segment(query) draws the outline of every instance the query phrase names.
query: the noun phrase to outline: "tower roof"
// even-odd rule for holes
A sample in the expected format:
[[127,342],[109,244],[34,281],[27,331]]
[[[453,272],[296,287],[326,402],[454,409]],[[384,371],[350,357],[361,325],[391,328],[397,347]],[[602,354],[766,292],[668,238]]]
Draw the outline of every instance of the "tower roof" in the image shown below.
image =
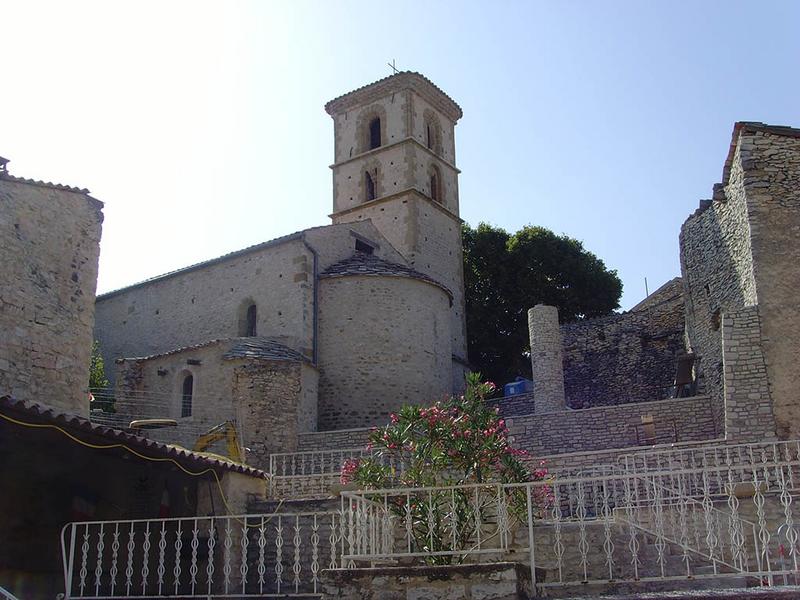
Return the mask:
[[420,280],[440,288],[445,292],[452,301],[453,294],[447,287],[434,279],[410,267],[385,260],[373,255],[360,252],[355,252],[352,256],[329,267],[320,274],[320,278],[326,278],[352,276],[375,276],[408,278]]
[[389,76],[340,96],[328,102],[325,106],[326,112],[332,116],[359,106],[367,104],[396,92],[410,89],[421,96],[455,123],[463,116],[462,110],[457,103],[426,77],[416,72],[404,71]]

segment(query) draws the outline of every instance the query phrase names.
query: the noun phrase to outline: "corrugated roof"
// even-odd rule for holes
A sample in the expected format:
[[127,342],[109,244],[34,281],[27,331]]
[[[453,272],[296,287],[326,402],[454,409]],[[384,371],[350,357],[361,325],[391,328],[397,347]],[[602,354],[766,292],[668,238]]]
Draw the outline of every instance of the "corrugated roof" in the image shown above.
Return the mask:
[[337,112],[349,108],[351,104],[357,105],[370,99],[365,99],[374,88],[387,87],[387,93],[391,93],[392,89],[396,90],[413,88],[415,84],[428,86],[438,93],[447,106],[441,107],[448,109],[449,115],[455,122],[463,116],[463,112],[460,106],[448,95],[429,79],[420,73],[412,71],[402,71],[363,86],[333,99],[325,104],[325,110],[329,115],[333,115]]
[[453,296],[451,291],[444,285],[432,278],[410,267],[396,263],[390,262],[373,255],[361,252],[355,252],[352,256],[329,267],[319,277],[326,278],[350,276],[378,276],[411,278],[427,282],[444,290],[452,301]]
[[1,396],[0,401],[0,410],[5,413],[12,412],[22,421],[54,425],[74,433],[86,433],[114,444],[120,444],[154,458],[168,458],[173,459],[185,466],[202,470],[210,468],[225,471],[232,471],[259,478],[266,478],[267,474],[263,471],[250,466],[222,460],[188,450],[179,446],[164,443],[131,434],[121,430],[93,423],[84,417],[59,412],[50,407],[36,403],[17,400],[9,396]]

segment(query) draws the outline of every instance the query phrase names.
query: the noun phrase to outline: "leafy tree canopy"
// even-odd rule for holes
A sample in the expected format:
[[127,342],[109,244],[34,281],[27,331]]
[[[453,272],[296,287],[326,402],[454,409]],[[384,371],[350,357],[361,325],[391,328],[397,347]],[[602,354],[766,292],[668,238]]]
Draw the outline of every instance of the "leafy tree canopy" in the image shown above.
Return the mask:
[[556,305],[562,323],[607,315],[619,306],[622,284],[615,270],[608,270],[603,261],[584,248],[582,242],[564,235],[558,235],[543,227],[527,226],[512,234],[484,222],[474,229],[465,223],[462,230],[463,237],[468,348],[470,363],[498,384],[511,381],[518,375],[530,377],[530,368],[527,310],[537,304]]

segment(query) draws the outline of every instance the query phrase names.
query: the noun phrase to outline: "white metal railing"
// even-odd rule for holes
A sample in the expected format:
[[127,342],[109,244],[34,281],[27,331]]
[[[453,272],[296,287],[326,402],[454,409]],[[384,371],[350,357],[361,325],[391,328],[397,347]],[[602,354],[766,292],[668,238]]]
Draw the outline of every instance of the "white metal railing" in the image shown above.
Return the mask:
[[214,596],[258,597],[274,595],[305,596],[318,592],[320,569],[336,567],[338,555],[337,544],[340,526],[338,514],[334,512],[320,512],[230,516],[70,523],[62,530],[62,552],[64,567],[66,598],[151,598],[169,596],[188,598],[206,598]]
[[[430,562],[482,562],[511,554],[529,560],[533,583],[542,587],[630,581],[661,581],[729,577],[752,577],[765,584],[797,580],[800,551],[790,479],[792,470],[800,466],[795,462],[774,461],[766,467],[773,488],[764,486],[765,469],[741,465],[728,467],[724,484],[716,488],[717,471],[699,469],[638,473],[618,472],[521,484],[494,484],[432,488],[412,488],[346,492],[342,493],[343,561],[349,565],[418,559]],[[742,485],[749,478],[749,489]]]
[[0,587],[0,599],[7,600],[17,600],[19,599],[10,592],[1,586]]
[[726,486],[733,484],[746,487],[758,476],[761,485],[768,491],[780,490],[780,484],[773,469],[776,464],[782,466],[788,489],[795,492],[800,485],[800,440],[743,444],[724,444],[657,450],[648,450],[620,455],[617,463],[625,472],[630,474],[655,472],[676,473],[695,473],[686,492],[693,495],[701,494],[703,482],[699,476],[700,472],[710,479],[712,495],[724,495]]

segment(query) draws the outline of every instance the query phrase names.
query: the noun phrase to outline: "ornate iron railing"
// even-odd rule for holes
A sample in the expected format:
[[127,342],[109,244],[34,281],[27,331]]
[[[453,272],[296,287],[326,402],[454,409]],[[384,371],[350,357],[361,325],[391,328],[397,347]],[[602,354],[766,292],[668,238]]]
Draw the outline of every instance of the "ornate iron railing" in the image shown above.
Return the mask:
[[318,592],[320,569],[336,566],[340,551],[337,545],[340,527],[338,514],[334,512],[282,513],[254,515],[70,523],[62,530],[62,553],[64,564],[66,598],[148,598],[175,596],[184,598],[294,596],[307,596]]
[[500,484],[342,492],[343,560],[347,565],[416,560],[432,563],[481,562],[511,555],[524,558],[530,563],[532,580],[540,587],[714,578],[740,578],[742,585],[755,582],[771,584],[780,579],[795,581],[798,575],[798,531],[795,525],[791,473],[800,465],[778,460],[754,470],[751,465],[730,465],[723,478],[719,471],[704,468],[640,473],[610,472],[521,484]]

